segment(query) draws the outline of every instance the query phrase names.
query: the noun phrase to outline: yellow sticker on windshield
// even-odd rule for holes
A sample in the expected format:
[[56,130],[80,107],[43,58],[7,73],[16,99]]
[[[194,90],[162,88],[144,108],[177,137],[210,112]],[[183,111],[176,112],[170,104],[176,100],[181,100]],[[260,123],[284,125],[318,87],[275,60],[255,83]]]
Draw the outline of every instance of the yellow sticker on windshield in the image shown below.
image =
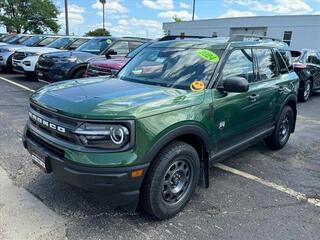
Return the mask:
[[213,52],[209,50],[205,49],[201,49],[197,50],[197,55],[202,58],[208,61],[210,61],[216,63],[219,61],[219,56]]
[[204,82],[200,81],[195,81],[191,83],[190,88],[191,90],[196,91],[200,91],[204,89],[205,87],[205,86]]

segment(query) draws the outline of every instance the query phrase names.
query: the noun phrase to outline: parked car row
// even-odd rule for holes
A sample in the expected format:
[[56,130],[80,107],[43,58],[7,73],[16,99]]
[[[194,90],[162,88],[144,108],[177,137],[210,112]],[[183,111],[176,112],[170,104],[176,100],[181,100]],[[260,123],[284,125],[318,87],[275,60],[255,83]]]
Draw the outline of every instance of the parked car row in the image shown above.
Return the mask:
[[[35,35],[20,34],[2,34],[0,37],[0,68],[12,69],[16,72],[24,74],[50,83],[70,79],[108,75],[114,75],[132,58],[138,53],[155,41],[161,41],[172,40],[179,36],[167,36],[161,39],[153,40],[142,38],[133,38],[125,37],[121,38],[107,37],[90,37]],[[299,100],[303,102],[307,101],[313,91],[320,89],[320,51],[304,49],[295,53],[294,63],[286,63],[293,68],[300,78],[299,93]],[[200,38],[196,36],[192,38]]]
[[13,35],[10,34],[1,36],[0,41],[0,68],[13,69],[15,72],[22,73],[28,76],[33,76],[41,80],[52,82],[83,77],[86,73],[88,61],[97,58],[99,59],[104,58],[123,57],[137,47],[150,39],[123,37],[125,38],[103,37],[86,37],[64,36],[46,36],[21,34]]

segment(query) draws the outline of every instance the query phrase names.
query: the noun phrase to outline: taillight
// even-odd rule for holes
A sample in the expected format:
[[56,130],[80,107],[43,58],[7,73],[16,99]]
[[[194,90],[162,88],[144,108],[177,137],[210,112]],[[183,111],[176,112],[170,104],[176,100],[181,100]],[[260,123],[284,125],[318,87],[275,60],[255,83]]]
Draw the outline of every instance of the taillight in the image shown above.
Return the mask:
[[307,68],[307,65],[302,63],[294,63],[293,65],[294,69],[303,69]]

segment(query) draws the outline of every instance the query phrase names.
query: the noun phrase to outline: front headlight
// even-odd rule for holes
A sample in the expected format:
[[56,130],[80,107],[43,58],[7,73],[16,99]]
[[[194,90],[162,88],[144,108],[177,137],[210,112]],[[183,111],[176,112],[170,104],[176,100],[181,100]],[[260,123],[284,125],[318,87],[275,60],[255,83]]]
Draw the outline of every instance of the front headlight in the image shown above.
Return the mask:
[[74,132],[78,137],[80,141],[84,146],[97,148],[112,149],[110,150],[122,149],[130,143],[130,137],[131,139],[130,130],[131,126],[126,124],[122,124],[118,123],[114,124],[94,123],[84,123],[77,129]]

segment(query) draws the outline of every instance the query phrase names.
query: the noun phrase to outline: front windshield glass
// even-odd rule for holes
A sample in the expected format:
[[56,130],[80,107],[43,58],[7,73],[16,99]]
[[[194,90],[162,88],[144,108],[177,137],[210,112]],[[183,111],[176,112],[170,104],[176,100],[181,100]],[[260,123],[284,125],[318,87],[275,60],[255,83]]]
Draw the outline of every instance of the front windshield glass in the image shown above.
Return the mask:
[[62,38],[60,38],[54,41],[47,45],[47,47],[52,48],[60,49],[64,49],[67,46],[72,42],[74,41],[74,38],[66,37]]
[[1,42],[7,42],[12,39],[15,39],[19,36],[15,35],[7,35],[1,39]]
[[82,38],[80,38],[78,39],[73,42],[72,43],[68,48],[69,50],[73,50],[79,47],[90,40],[91,39]]
[[14,37],[7,40],[6,43],[10,44],[14,44],[17,40],[21,38],[22,37],[17,35],[15,36]]
[[112,43],[112,40],[110,39],[91,39],[91,40],[85,43],[76,49],[76,51],[86,52],[99,55],[100,54]]
[[37,45],[37,46],[41,47],[46,46],[54,41],[58,39],[59,38],[53,37],[46,37],[46,38],[40,41]]
[[193,82],[200,81],[206,86],[208,83],[219,60],[221,54],[221,50],[195,49],[169,48],[145,48],[132,59],[118,74],[119,78],[123,80],[155,85],[185,89],[190,89]]
[[22,36],[13,43],[18,44],[23,44],[27,39],[31,38],[31,36]]
[[43,37],[37,36],[33,36],[29,38],[22,43],[23,45],[28,46],[32,46],[42,38]]

